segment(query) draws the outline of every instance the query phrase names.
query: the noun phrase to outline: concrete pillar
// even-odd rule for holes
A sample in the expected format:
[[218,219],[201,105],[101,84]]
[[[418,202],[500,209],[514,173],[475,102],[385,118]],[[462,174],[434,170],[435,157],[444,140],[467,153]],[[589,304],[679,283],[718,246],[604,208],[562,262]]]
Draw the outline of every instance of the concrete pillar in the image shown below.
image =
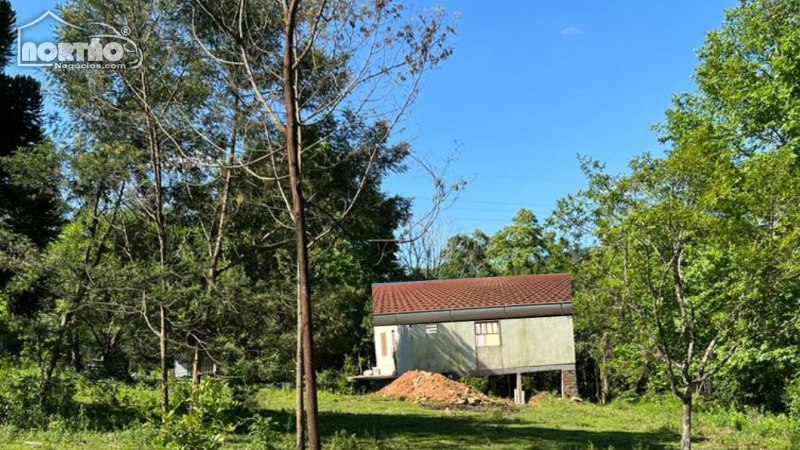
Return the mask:
[[526,404],[525,393],[523,388],[522,377],[522,373],[516,373],[516,384],[514,392],[514,399],[516,404]]
[[569,398],[578,397],[577,375],[575,370],[562,370],[561,374],[562,394],[562,398]]

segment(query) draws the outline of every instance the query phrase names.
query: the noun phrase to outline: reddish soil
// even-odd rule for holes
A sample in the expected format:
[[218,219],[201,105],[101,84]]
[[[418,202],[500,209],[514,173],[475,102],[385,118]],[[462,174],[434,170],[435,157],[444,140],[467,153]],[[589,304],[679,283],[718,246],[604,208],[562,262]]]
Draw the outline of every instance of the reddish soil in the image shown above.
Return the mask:
[[389,398],[394,398],[412,401],[445,403],[455,405],[466,405],[497,404],[502,402],[491,398],[480,392],[462,383],[450,379],[440,374],[423,371],[409,371],[402,375],[390,384],[379,390],[378,395]]

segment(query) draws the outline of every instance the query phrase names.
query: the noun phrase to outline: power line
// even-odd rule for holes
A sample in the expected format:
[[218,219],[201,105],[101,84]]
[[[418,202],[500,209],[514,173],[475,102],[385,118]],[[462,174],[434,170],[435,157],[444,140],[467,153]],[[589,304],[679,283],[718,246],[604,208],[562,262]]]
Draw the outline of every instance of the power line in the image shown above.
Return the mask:
[[[462,203],[480,204],[495,205],[502,205],[515,206],[520,208],[522,207],[531,206],[550,207],[555,205],[555,202],[551,203],[541,203],[519,202],[504,202],[492,201],[470,200],[464,200],[458,199],[453,203],[456,205]],[[432,203],[432,201],[427,199],[414,199],[414,202],[422,201]]]

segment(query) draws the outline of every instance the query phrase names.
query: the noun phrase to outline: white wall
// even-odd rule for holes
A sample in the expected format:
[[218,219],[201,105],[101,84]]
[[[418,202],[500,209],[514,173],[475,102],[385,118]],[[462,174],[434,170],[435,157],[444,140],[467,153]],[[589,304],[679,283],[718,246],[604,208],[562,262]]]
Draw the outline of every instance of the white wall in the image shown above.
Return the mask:
[[[438,332],[434,334],[426,333],[425,324],[375,327],[375,344],[377,359],[381,374],[401,373],[414,369],[463,374],[492,373],[514,373],[516,368],[524,368],[529,372],[531,368],[575,364],[575,353],[572,316],[530,318],[500,320],[501,346],[475,348],[475,322],[450,322],[438,324]],[[387,355],[382,355],[381,333],[386,333]],[[392,353],[396,346],[397,368]],[[391,340],[393,330],[395,341]]]

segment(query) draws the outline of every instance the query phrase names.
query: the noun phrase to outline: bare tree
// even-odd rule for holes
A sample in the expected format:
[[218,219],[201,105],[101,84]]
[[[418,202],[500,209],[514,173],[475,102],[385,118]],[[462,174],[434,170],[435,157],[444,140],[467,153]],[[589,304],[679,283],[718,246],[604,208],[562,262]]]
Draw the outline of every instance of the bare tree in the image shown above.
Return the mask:
[[[222,66],[243,67],[249,87],[248,95],[256,99],[266,129],[276,130],[280,140],[266,143],[258,159],[268,159],[272,164],[272,174],[258,174],[244,161],[240,166],[259,179],[275,183],[291,218],[294,233],[297,280],[298,319],[302,336],[302,355],[306,397],[306,420],[309,448],[320,449],[317,421],[317,403],[314,357],[311,286],[308,249],[314,240],[331,232],[352,212],[364,188],[370,181],[379,146],[364,150],[371,158],[359,186],[339,209],[334,211],[315,205],[331,221],[331,228],[321,230],[318,237],[310,236],[308,228],[308,196],[303,183],[302,159],[304,152],[330,137],[312,133],[313,142],[304,142],[304,132],[333,117],[347,120],[346,113],[368,116],[385,124],[383,140],[387,139],[415,98],[422,73],[451,54],[444,38],[452,29],[444,22],[442,12],[438,10],[415,13],[392,1],[360,2],[282,0],[277,5],[243,0],[237,2],[235,14],[230,14],[230,4],[207,0],[194,0],[197,10],[213,28],[217,38],[228,41],[224,47],[197,39],[211,60]],[[193,35],[202,36],[205,32],[194,26]],[[436,189],[449,190],[440,179]],[[280,33],[275,33],[275,23],[280,24]],[[275,135],[269,130],[264,136]],[[278,152],[283,147],[282,158]]]
[[411,277],[417,279],[436,279],[442,262],[442,251],[448,236],[447,228],[444,223],[440,222],[434,225],[424,234],[417,239],[407,241],[402,244],[399,256],[402,264]]

